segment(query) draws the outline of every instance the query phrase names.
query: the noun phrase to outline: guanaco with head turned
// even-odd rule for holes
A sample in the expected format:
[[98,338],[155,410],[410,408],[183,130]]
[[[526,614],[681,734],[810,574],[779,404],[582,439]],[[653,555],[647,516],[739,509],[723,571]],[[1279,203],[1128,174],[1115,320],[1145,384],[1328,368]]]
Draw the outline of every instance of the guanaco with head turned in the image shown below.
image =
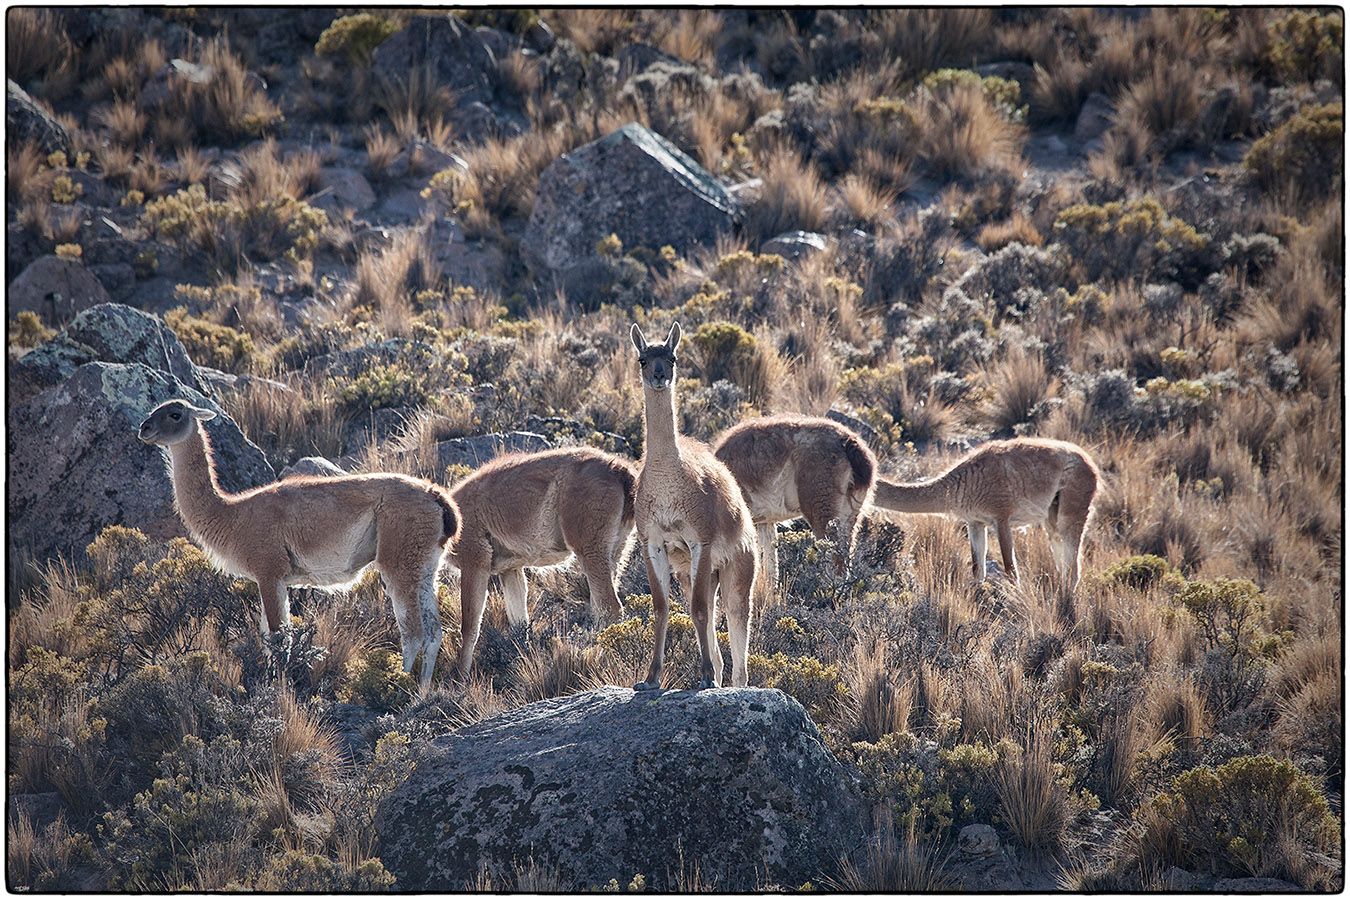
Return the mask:
[[1050,534],[1052,550],[1064,589],[1071,594],[1076,587],[1080,576],[1083,536],[1100,483],[1100,471],[1087,451],[1073,443],[1034,437],[992,442],[975,449],[939,476],[916,483],[902,484],[879,478],[873,502],[876,507],[902,513],[942,513],[967,522],[975,580],[984,580],[988,526],[996,528],[1005,574],[1016,583],[1018,576],[1012,531],[1016,526],[1044,524]]
[[636,527],[645,555],[654,611],[654,654],[646,680],[635,685],[635,690],[659,689],[665,651],[672,565],[688,573],[683,582],[701,652],[701,687],[717,687],[721,680],[722,662],[715,625],[719,593],[724,603],[731,649],[733,686],[742,687],[748,684],[747,662],[754,588],[757,572],[756,534],[750,511],[732,473],[714,456],[707,444],[678,435],[674,391],[677,348],[681,333],[677,322],[663,343],[650,345],[635,323],[630,333],[638,355],[644,392],[644,447],[636,493]]
[[767,596],[777,583],[777,552],[774,542],[776,524],[803,516],[817,538],[831,538],[836,544],[835,569],[842,576],[852,555],[858,526],[873,493],[877,460],[859,436],[849,429],[829,419],[797,416],[774,416],[746,421],[727,430],[715,444],[715,456],[733,473],[748,504],[757,529],[761,560],[760,597]]
[[392,473],[330,477],[292,477],[241,493],[225,493],[218,483],[210,441],[200,423],[215,417],[215,412],[175,399],[157,406],[139,427],[139,439],[165,449],[177,509],[188,530],[221,570],[256,581],[262,599],[259,626],[264,636],[286,627],[290,622],[288,588],[293,586],[348,587],[372,564],[378,569],[391,600],[401,636],[403,667],[410,675],[420,654],[420,689],[427,691],[443,636],[434,586],[446,545],[457,532],[459,517],[450,494],[428,482]]
[[575,555],[587,579],[592,607],[598,618],[616,620],[623,614],[613,580],[626,559],[633,528],[636,473],[630,462],[592,448],[578,447],[498,457],[466,478],[450,491],[459,509],[462,527],[449,549],[448,560],[460,570],[462,640],[458,664],[459,677],[467,680],[480,631],[490,575],[499,575],[509,619],[514,627],[529,626],[527,568],[560,564]]

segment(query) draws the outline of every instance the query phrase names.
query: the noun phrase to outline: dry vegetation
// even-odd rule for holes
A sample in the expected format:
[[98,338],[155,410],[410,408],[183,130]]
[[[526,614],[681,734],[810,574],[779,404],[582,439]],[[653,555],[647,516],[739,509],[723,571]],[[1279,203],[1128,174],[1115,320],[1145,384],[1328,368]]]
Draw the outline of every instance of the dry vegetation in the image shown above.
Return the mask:
[[[846,890],[939,890],[960,827],[993,823],[1015,854],[1076,890],[1156,890],[1171,866],[1208,876],[1274,876],[1317,891],[1342,885],[1343,225],[1341,14],[1251,9],[824,12],[553,10],[542,19],[587,67],[570,81],[518,43],[537,16],[483,10],[510,46],[493,89],[521,115],[521,132],[463,140],[434,84],[376,96],[370,54],[405,18],[377,10],[300,49],[292,66],[261,58],[253,26],[205,8],[155,11],[159,37],[110,26],[93,38],[57,12],[15,8],[7,18],[8,74],[71,126],[73,159],[11,142],[6,149],[10,236],[68,256],[97,238],[83,211],[94,191],[133,242],[138,284],[185,281],[159,308],[197,363],[252,377],[222,402],[278,469],[311,453],[453,481],[435,466],[434,441],[563,418],[562,437],[636,455],[641,449],[641,390],[625,335],[632,320],[657,333],[677,318],[693,340],[680,390],[684,431],[705,438],[753,413],[838,410],[855,418],[891,475],[932,474],[969,443],[1022,433],[1072,440],[1092,449],[1106,477],[1078,595],[1064,603],[1039,579],[972,589],[961,526],[920,517],[868,523],[856,572],[835,582],[814,562],[829,550],[798,529],[781,534],[782,585],[753,632],[751,684],[782,688],[804,703],[838,757],[858,772],[881,827],[867,851],[821,879]],[[374,847],[372,812],[425,738],[504,709],[604,683],[631,683],[651,649],[650,602],[636,567],[623,577],[628,619],[600,630],[588,619],[584,581],[568,571],[540,575],[529,644],[514,642],[499,602],[488,610],[474,684],[458,688],[439,670],[432,700],[412,705],[391,615],[372,579],[347,595],[297,595],[290,655],[257,645],[250,587],[217,574],[199,550],[111,527],[80,557],[9,576],[9,794],[59,794],[61,817],[36,825],[26,806],[10,806],[6,868],[12,888],[152,890],[379,890],[392,886]],[[691,254],[608,246],[604,303],[579,301],[515,263],[540,173],[554,158],[633,119],[651,125],[729,183],[756,180],[739,233]],[[413,222],[384,230],[322,208],[321,170],[353,158],[375,188],[420,174],[427,202]],[[600,61],[639,41],[694,67],[696,76],[643,92]],[[828,248],[795,261],[760,252],[762,241],[794,228],[829,233]],[[447,269],[436,219],[453,221],[492,277]],[[533,863],[483,877],[474,889],[570,890]],[[673,616],[668,679],[687,684],[696,654],[690,618]],[[1095,93],[1112,111],[1100,143],[1073,143],[1074,122]],[[51,336],[50,323],[22,313],[9,322],[11,357]],[[1040,168],[1048,134],[1081,150],[1071,168]],[[213,68],[208,84],[161,76],[170,57]],[[454,577],[441,594],[450,651],[459,627]],[[1026,571],[1052,571],[1048,543],[1031,534]],[[162,43],[186,27],[202,37],[194,53]]]

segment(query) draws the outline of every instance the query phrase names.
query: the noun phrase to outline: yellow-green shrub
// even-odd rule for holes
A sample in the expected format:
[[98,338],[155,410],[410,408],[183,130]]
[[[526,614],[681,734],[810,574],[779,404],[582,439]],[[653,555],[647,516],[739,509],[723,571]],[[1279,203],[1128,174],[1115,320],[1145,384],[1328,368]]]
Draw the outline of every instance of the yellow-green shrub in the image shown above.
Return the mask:
[[315,46],[315,52],[319,55],[343,54],[352,65],[368,65],[375,48],[399,30],[398,24],[383,16],[367,13],[337,17],[322,33]]
[[34,347],[51,339],[56,334],[53,330],[45,326],[41,319],[35,312],[25,310],[18,313],[9,330],[9,339],[12,345],[27,348]]
[[1271,40],[1266,50],[1264,61],[1269,69],[1281,78],[1310,81],[1320,78],[1335,78],[1340,74],[1343,58],[1343,21],[1340,13],[1322,14],[1310,11],[1294,10],[1282,18],[1272,22],[1268,27]]
[[1330,195],[1341,176],[1341,150],[1344,140],[1342,119],[1344,107],[1340,102],[1318,106],[1306,107],[1274,130],[1253,143],[1244,160],[1245,165],[1257,182],[1268,190],[1288,189],[1304,202],[1316,202]]
[[415,683],[410,675],[403,670],[400,654],[389,650],[374,648],[367,651],[350,662],[337,689],[338,698],[346,702],[358,704],[377,711],[392,711],[405,707],[414,695]]
[[793,697],[819,722],[828,720],[835,715],[841,702],[849,695],[836,665],[824,663],[812,655],[792,656],[779,652],[769,656],[750,654],[748,661],[750,684],[779,689]]
[[173,194],[147,203],[142,214],[141,223],[151,233],[185,247],[204,252],[216,266],[235,266],[244,255],[257,262],[285,258],[295,261],[309,258],[318,246],[320,235],[328,225],[327,214],[303,201],[282,195],[253,203],[233,199],[211,200],[202,185],[195,184]]
[[205,319],[189,315],[185,307],[176,307],[165,314],[164,321],[182,342],[189,355],[196,363],[229,371],[238,371],[246,367],[254,351],[254,343],[249,335],[232,327],[218,324]]
[[1087,280],[1166,279],[1193,281],[1205,273],[1204,256],[1210,241],[1187,223],[1170,215],[1154,197],[1112,202],[1102,205],[1076,204],[1061,212],[1054,225],[1056,239],[1082,268]]

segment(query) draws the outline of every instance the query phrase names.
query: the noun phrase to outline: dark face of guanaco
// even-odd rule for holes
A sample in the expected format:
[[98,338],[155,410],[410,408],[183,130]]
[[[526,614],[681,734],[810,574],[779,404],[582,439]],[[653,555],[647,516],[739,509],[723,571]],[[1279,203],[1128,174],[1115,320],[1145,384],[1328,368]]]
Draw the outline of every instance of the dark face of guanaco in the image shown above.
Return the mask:
[[216,414],[210,410],[194,406],[182,400],[174,399],[165,402],[156,407],[139,426],[138,433],[139,439],[147,443],[163,446],[168,446],[185,440],[194,432],[196,420],[208,420],[214,418]]
[[638,325],[634,324],[631,330],[631,337],[637,352],[644,385],[653,391],[665,391],[674,382],[676,362],[676,349],[681,337],[681,329],[679,323],[674,323],[664,343],[652,345],[648,343]]

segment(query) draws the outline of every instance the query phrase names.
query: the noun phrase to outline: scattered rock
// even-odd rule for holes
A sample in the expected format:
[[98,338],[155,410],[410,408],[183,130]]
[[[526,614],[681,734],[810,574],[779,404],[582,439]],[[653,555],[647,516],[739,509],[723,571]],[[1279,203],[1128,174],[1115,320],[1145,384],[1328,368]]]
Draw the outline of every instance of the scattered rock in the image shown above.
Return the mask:
[[273,481],[273,472],[260,451],[212,399],[185,385],[172,375],[140,364],[92,362],[80,365],[69,378],[22,403],[12,404],[7,411],[9,458],[26,460],[24,466],[12,470],[7,495],[11,546],[42,560],[62,553],[78,558],[101,529],[114,523],[134,527],[159,540],[186,534],[173,505],[172,489],[159,448],[140,442],[135,430],[154,405],[177,396],[218,412],[205,426],[215,449],[219,479],[227,490],[239,491]]
[[437,444],[438,464],[441,470],[452,465],[463,465],[476,468],[501,455],[509,453],[528,453],[549,449],[554,445],[542,435],[523,431],[501,433],[491,433],[442,441]]
[[1027,63],[1015,61],[998,61],[975,66],[974,71],[982,77],[997,77],[1017,82],[1021,90],[1021,100],[1025,103],[1030,94],[1035,78],[1034,67]]
[[349,168],[325,168],[320,171],[318,182],[318,190],[312,202],[316,206],[331,213],[341,210],[350,210],[356,212],[363,212],[375,204],[376,196],[369,183],[361,173]]
[[8,302],[11,312],[29,310],[37,313],[49,323],[61,324],[85,309],[111,301],[108,292],[98,278],[80,262],[53,255],[46,255],[35,260],[9,285]]
[[795,260],[826,250],[829,239],[824,235],[818,233],[802,231],[792,231],[770,238],[761,245],[760,252],[767,254],[776,254],[787,259]]
[[700,245],[710,244],[734,226],[739,207],[724,187],[709,173],[664,138],[637,123],[631,123],[603,138],[556,159],[542,174],[535,203],[522,243],[522,249],[533,266],[561,275],[597,255],[596,244],[612,233],[618,236],[627,251],[639,246],[658,251],[665,244],[682,253]]
[[1075,139],[1082,142],[1088,142],[1104,134],[1114,124],[1115,110],[1109,98],[1104,93],[1094,92],[1087,97],[1080,110],[1075,127],[1074,134]]
[[346,475],[346,471],[324,457],[313,456],[302,458],[282,470],[278,477],[284,479],[293,476],[305,476],[328,477]]
[[81,312],[55,338],[21,357],[10,369],[12,400],[23,400],[70,377],[78,367],[90,362],[139,363],[156,370],[200,393],[212,393],[210,384],[192,362],[176,335],[156,317],[121,304],[105,303]]
[[9,146],[18,146],[26,142],[34,142],[43,152],[48,154],[59,151],[66,153],[68,158],[73,158],[73,146],[69,133],[53,116],[11,79],[7,79],[6,122],[7,131],[6,140]]
[[491,100],[496,68],[496,59],[480,34],[449,13],[414,17],[407,26],[380,45],[373,54],[372,69],[376,79],[392,83],[406,82],[411,72],[428,70],[432,77],[432,83],[448,87],[460,103]]
[[555,35],[546,23],[541,19],[537,19],[529,26],[524,35],[524,40],[529,47],[539,53],[547,53],[556,43]]
[[34,828],[39,832],[67,811],[67,805],[59,792],[11,794],[9,816],[12,821],[25,815]]
[[996,831],[992,826],[985,824],[971,824],[962,828],[958,836],[958,848],[961,853],[970,857],[988,857],[1000,852],[1000,840]]
[[1228,878],[1216,880],[1210,889],[1216,893],[1285,893],[1302,892],[1303,888],[1283,880],[1269,877],[1247,877],[1243,878]]
[[1172,865],[1163,875],[1162,883],[1164,888],[1169,891],[1181,892],[1197,890],[1203,886],[1204,880],[1192,873],[1184,869]]
[[565,884],[597,888],[616,878],[625,885],[637,872],[645,875],[650,889],[671,890],[681,871],[697,869],[704,883],[719,890],[752,890],[767,880],[795,885],[816,877],[861,840],[865,815],[843,768],[826,749],[814,724],[796,701],[773,689],[727,689],[640,694],[615,686],[524,706],[434,740],[411,775],[381,807],[377,816],[380,856],[405,891],[461,890],[483,868],[506,871],[531,847],[536,862],[557,869]]

